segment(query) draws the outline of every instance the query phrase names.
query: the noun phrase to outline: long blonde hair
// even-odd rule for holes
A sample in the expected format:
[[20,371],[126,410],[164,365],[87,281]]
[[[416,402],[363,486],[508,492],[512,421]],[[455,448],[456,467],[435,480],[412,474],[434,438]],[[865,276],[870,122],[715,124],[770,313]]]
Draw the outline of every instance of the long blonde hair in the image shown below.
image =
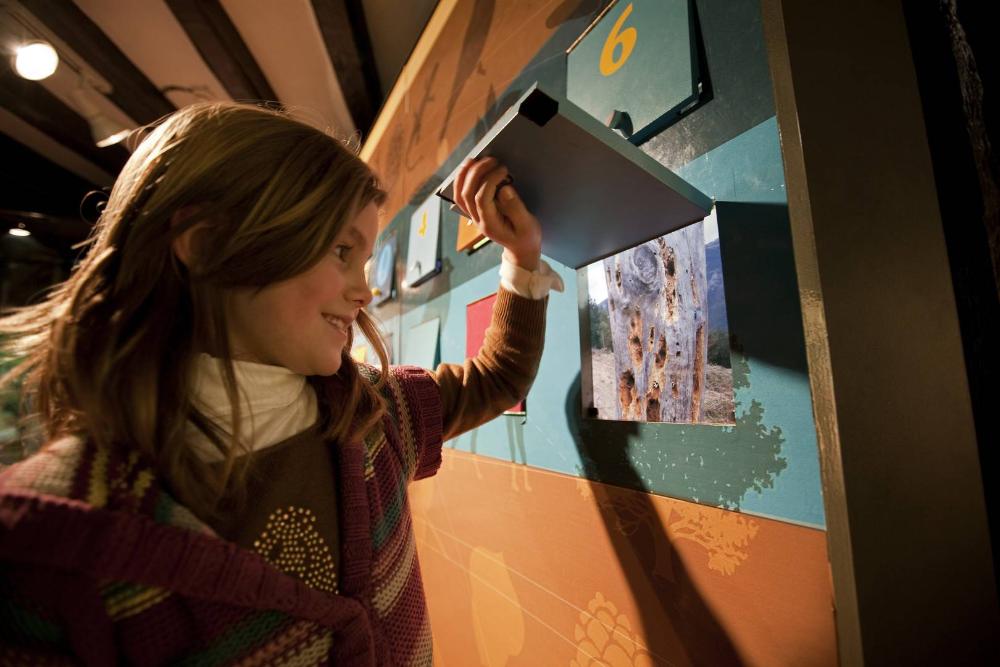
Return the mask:
[[[327,252],[339,230],[371,202],[381,206],[385,196],[371,170],[338,139],[280,112],[235,103],[201,103],[184,108],[151,127],[119,175],[106,206],[87,243],[88,251],[67,281],[54,288],[45,302],[17,310],[0,320],[3,354],[24,360],[0,380],[0,386],[22,376],[27,408],[42,424],[46,441],[72,434],[102,446],[132,448],[145,455],[178,498],[200,514],[209,516],[224,493],[242,488],[246,447],[239,439],[240,408],[223,304],[228,289],[260,288],[306,271]],[[356,321],[382,362],[382,375],[375,385],[362,378],[346,346],[336,382],[341,386],[334,411],[325,392],[332,384],[311,378],[319,399],[322,431],[330,439],[364,435],[385,412],[378,388],[387,375],[388,357],[375,323],[363,310]],[[228,433],[216,426],[192,404],[192,376],[196,355],[205,350],[223,360],[223,375],[232,410],[232,423]],[[184,435],[189,422],[198,427],[223,456],[223,466],[208,466],[200,460]],[[173,252],[173,240],[193,226],[193,254],[185,266]]]

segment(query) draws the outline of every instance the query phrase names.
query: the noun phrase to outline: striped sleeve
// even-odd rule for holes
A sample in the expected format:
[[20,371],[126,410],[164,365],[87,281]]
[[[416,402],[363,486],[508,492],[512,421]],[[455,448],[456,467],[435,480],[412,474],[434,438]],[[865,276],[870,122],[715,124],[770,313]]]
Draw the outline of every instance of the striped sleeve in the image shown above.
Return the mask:
[[393,366],[391,370],[386,390],[390,413],[398,428],[402,459],[407,479],[416,480],[435,475],[441,463],[442,435],[442,403],[440,390],[427,370],[413,366]]

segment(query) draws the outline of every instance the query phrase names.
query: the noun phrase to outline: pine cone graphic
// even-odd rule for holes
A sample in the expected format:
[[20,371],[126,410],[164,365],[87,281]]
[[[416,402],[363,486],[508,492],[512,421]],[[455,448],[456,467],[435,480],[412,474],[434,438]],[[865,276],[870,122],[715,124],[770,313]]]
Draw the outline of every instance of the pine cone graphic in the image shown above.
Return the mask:
[[588,611],[581,612],[574,630],[574,637],[577,643],[577,655],[571,662],[571,667],[652,667],[653,663],[649,655],[639,642],[638,636],[633,632],[628,617],[618,612],[617,607],[599,592],[588,604]]

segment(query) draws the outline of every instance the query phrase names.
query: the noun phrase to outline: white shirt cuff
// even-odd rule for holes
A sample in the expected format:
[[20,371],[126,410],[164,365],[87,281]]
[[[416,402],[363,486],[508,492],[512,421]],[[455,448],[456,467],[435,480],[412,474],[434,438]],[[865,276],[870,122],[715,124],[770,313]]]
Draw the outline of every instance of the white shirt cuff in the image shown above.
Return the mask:
[[544,260],[540,260],[538,269],[534,271],[529,271],[515,264],[507,258],[506,253],[503,254],[499,275],[501,279],[501,286],[505,289],[525,298],[536,300],[544,299],[552,289],[559,292],[564,292],[564,284],[561,278]]

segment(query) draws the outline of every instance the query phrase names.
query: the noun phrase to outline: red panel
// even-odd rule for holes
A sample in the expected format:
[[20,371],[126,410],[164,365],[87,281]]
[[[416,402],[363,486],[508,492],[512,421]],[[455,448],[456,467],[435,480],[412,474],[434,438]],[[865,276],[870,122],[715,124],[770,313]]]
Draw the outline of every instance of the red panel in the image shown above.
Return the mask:
[[[492,311],[497,295],[495,293],[467,305],[466,322],[466,356],[471,359],[480,351],[485,338],[485,333],[491,322]],[[525,402],[521,401],[505,413],[525,413]]]

